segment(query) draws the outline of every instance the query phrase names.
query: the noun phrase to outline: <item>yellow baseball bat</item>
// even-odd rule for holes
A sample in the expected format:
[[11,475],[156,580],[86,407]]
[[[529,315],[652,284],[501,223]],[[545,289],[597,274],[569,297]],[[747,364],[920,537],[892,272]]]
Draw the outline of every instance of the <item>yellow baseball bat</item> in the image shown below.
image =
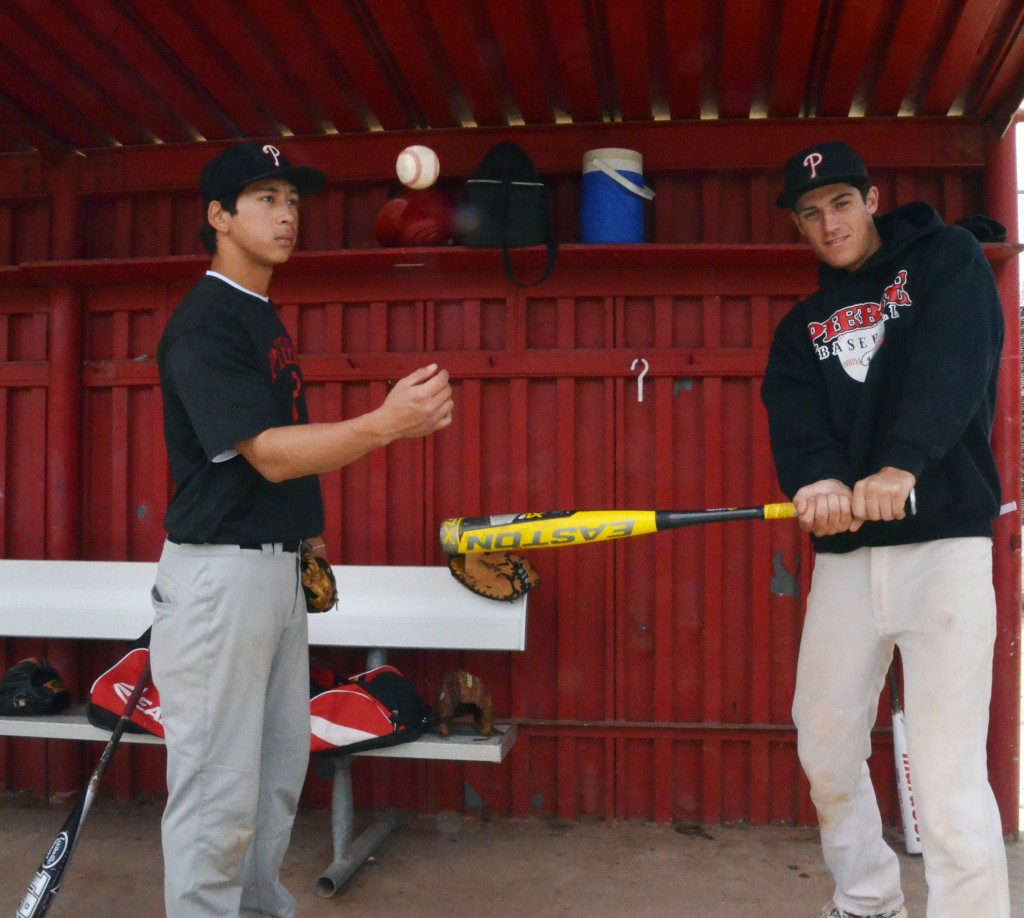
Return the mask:
[[795,518],[795,509],[792,503],[775,503],[745,508],[726,508],[695,511],[626,510],[556,511],[462,518],[448,518],[441,523],[439,534],[442,549],[449,555],[559,547],[593,543],[654,533],[685,526],[740,520],[770,520]]

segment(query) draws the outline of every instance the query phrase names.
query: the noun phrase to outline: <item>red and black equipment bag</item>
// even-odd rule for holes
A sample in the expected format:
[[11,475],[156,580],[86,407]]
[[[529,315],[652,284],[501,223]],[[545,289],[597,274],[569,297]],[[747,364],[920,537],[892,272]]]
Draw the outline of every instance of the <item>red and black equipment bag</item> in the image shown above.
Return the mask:
[[[99,676],[92,685],[87,711],[88,720],[95,726],[112,731],[119,721],[149,658],[150,628],[131,645],[131,649],[112,666]],[[164,738],[159,696],[155,685],[150,679],[124,730],[129,733],[148,733]]]
[[351,677],[345,682],[311,699],[311,751],[344,755],[368,749],[394,745],[415,740],[434,719],[432,710],[427,702],[420,697],[412,683],[392,666],[382,666]]

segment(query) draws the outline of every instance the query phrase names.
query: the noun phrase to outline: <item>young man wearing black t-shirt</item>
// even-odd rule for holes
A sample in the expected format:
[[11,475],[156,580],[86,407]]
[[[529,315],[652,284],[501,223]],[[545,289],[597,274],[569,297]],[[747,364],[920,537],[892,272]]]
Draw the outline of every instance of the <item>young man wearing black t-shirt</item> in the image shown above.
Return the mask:
[[447,373],[431,363],[398,382],[378,409],[341,422],[310,424],[294,346],[267,295],[274,267],[288,260],[297,242],[300,199],[325,183],[321,171],[292,165],[274,145],[249,143],[231,147],[204,167],[200,187],[208,224],[201,233],[212,256],[210,272],[184,297],[169,320],[158,349],[166,444],[175,490],[164,521],[168,533],[154,587],[155,618],[151,643],[152,673],[160,694],[167,749],[168,801],[162,824],[166,913],[171,918],[236,915],[295,916],[295,900],[278,879],[307,767],[309,744],[307,612],[298,574],[297,543],[322,532],[323,510],[318,474],[340,468],[392,440],[426,436],[451,424],[453,404]]

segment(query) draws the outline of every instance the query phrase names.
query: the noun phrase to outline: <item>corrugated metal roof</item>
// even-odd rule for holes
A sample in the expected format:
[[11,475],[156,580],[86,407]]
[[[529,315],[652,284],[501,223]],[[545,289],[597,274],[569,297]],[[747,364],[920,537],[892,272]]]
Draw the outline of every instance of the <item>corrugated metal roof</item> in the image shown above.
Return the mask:
[[1001,132],[1024,97],[1024,2],[1017,0],[171,0],[0,0],[0,153],[80,151],[223,139],[501,126],[808,117],[960,116],[994,120]]

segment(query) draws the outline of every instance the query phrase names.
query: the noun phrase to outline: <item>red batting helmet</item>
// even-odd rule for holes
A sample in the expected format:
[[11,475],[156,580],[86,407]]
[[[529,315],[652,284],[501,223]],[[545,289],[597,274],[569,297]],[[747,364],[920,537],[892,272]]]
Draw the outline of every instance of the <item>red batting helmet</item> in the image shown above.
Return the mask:
[[454,243],[453,218],[454,207],[451,199],[444,193],[431,189],[419,191],[408,191],[386,202],[378,211],[375,227],[376,239],[384,247],[398,246],[414,247],[421,246],[441,246]]

